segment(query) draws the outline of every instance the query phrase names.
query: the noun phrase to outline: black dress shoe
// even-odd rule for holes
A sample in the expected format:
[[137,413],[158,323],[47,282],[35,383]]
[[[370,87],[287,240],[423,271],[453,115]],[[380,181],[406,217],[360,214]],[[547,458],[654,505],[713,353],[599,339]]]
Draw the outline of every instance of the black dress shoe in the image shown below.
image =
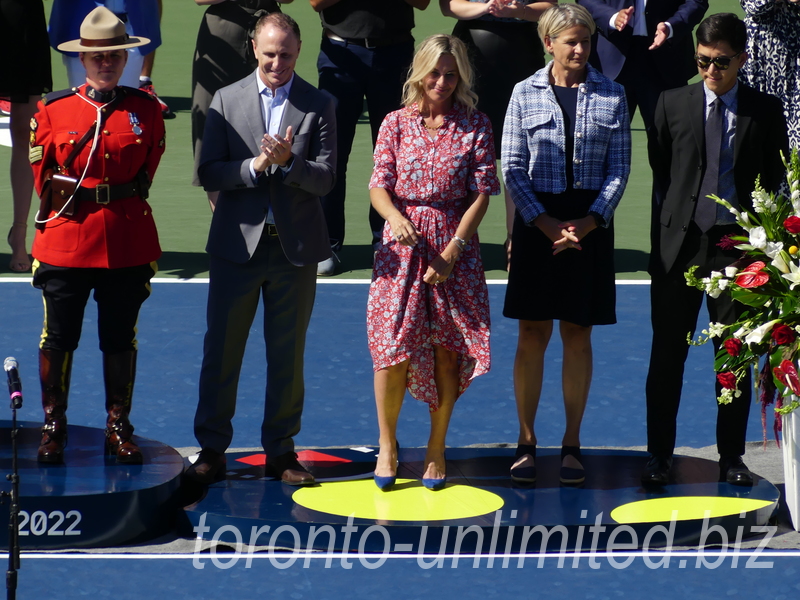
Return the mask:
[[226,458],[224,453],[220,453],[212,449],[208,448],[201,451],[196,461],[189,467],[185,473],[185,477],[202,484],[212,484],[225,478],[226,466]]
[[268,460],[265,466],[265,475],[281,479],[282,482],[288,485],[298,486],[315,484],[315,478],[297,461],[297,454],[293,452],[288,452]]
[[740,456],[735,456],[731,457],[721,457],[719,461],[720,473],[720,482],[725,481],[731,485],[746,486],[752,486],[754,483],[754,477],[751,471],[747,467]]
[[651,455],[641,476],[641,483],[645,486],[663,486],[668,484],[670,479],[670,471],[672,464],[672,457],[662,457]]

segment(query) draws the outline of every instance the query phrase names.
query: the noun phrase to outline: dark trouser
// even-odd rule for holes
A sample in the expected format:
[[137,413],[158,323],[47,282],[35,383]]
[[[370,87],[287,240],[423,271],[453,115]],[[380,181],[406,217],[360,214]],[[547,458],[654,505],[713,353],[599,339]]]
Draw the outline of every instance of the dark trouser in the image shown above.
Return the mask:
[[90,294],[94,289],[94,298],[97,303],[99,346],[102,353],[111,354],[136,350],[136,326],[141,306],[151,293],[150,280],[157,271],[156,263],[116,269],[59,267],[39,262],[35,267],[33,278],[33,286],[42,290],[45,310],[43,330],[40,349],[72,352],[77,348],[81,336],[84,312]]
[[261,443],[268,455],[274,457],[294,450],[293,437],[299,432],[304,396],[303,363],[306,332],[313,307],[316,285],[316,264],[298,267],[289,263],[284,254],[277,236],[270,236],[266,230],[252,258],[244,265],[211,256],[207,324],[199,388],[199,401],[195,418],[195,435],[201,447],[223,453],[230,445],[233,435],[232,421],[235,411],[239,377],[248,334],[256,313],[260,295],[264,308],[263,332],[266,345],[266,393]]
[[631,46],[620,74],[614,80],[624,86],[631,121],[638,106],[646,130],[649,130],[653,124],[656,105],[660,95],[664,90],[685,85],[687,81],[664,81],[661,76],[660,71],[653,63],[650,57],[652,53],[648,49],[652,43],[652,39],[642,36],[634,36]]
[[[687,334],[693,337],[704,292],[685,284],[684,272],[692,265],[699,265],[697,276],[707,276],[711,270],[721,271],[740,256],[739,250],[725,251],[716,245],[722,235],[731,232],[732,228],[714,227],[705,235],[692,223],[674,266],[669,273],[651,273],[651,318],[653,333],[649,371],[646,383],[648,450],[653,455],[665,457],[673,455],[676,438],[676,420],[681,395],[685,360],[689,349]],[[751,397],[751,376],[749,371],[747,377],[739,383],[740,397],[725,405],[718,404],[716,435],[718,451],[722,457],[744,455],[747,423]],[[716,299],[707,296],[706,301],[711,322],[733,323],[746,308],[723,293]],[[714,339],[715,352],[723,340]],[[709,377],[713,377],[713,365],[709,365]],[[720,395],[721,387],[716,383],[716,396]]]
[[[321,199],[332,247],[336,251],[340,250],[345,236],[345,222],[346,172],[357,124],[364,110],[364,98],[366,101],[374,146],[381,123],[387,114],[401,107],[402,87],[413,57],[413,41],[375,48],[368,48],[323,37],[317,63],[319,78],[319,89],[327,91],[336,98],[337,142],[337,162],[336,183],[332,191]],[[382,231],[383,219],[370,207],[370,226],[372,231]],[[359,187],[365,186],[366,182],[358,182]]]

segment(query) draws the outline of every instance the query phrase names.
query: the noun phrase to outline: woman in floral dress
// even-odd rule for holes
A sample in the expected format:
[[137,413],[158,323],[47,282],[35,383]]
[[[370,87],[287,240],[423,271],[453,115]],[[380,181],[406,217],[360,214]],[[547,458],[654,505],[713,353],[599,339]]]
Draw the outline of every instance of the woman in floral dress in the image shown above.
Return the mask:
[[397,466],[396,427],[406,387],[414,397],[430,404],[431,428],[424,465],[423,484],[430,489],[442,489],[446,480],[445,439],[455,401],[467,388],[472,378],[487,372],[490,366],[488,297],[476,230],[488,207],[489,195],[499,194],[492,130],[488,117],[474,108],[478,97],[471,91],[472,73],[464,43],[449,35],[435,35],[424,40],[415,56],[404,90],[404,108],[389,114],[382,124],[374,154],[375,167],[370,183],[371,204],[386,221],[382,246],[377,252],[368,304],[367,322],[369,343],[375,371],[375,391],[380,434],[380,452],[375,471],[376,485],[386,491],[395,483]]

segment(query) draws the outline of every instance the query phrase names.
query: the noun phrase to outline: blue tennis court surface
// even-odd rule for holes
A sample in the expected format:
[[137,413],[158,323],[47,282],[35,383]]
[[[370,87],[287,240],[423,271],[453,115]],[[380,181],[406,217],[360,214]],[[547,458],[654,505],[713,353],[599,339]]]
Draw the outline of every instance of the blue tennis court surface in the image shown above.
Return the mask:
[[466,600],[543,598],[572,600],[631,599],[773,599],[792,600],[800,594],[799,554],[775,556],[768,553],[743,553],[736,558],[729,552],[721,555],[710,551],[702,554],[694,552],[674,554],[666,562],[663,555],[653,554],[648,564],[643,557],[612,556],[576,557],[547,556],[540,565],[537,556],[527,556],[520,569],[517,556],[509,558],[505,568],[503,557],[494,558],[491,568],[488,557],[479,558],[477,568],[472,557],[460,557],[454,566],[452,557],[392,558],[346,556],[334,556],[326,568],[326,557],[308,558],[277,553],[253,556],[248,568],[246,555],[187,556],[177,557],[152,556],[108,558],[103,557],[38,555],[24,560],[20,576],[19,597],[110,598],[117,600],[165,599],[176,600],[265,598],[295,600],[402,600],[443,597]]
[[[474,557],[386,555],[310,556],[263,552],[250,557],[230,553],[170,554],[23,554],[18,597],[103,598],[201,599],[263,597],[287,599],[363,598],[391,600],[445,595],[462,598],[720,598],[797,598],[800,591],[800,553],[712,552],[672,553],[668,563],[657,552],[649,562],[641,553],[584,555],[526,555],[521,569],[518,556]],[[320,447],[374,445],[377,440],[371,366],[366,340],[365,311],[368,286],[363,283],[320,283],[306,351],[306,408],[298,445]],[[139,365],[132,418],[137,434],[179,448],[196,445],[192,431],[205,322],[207,284],[174,282],[153,282],[153,296],[144,304],[139,323]],[[594,328],[595,374],[582,436],[583,446],[641,446],[646,443],[644,389],[650,342],[648,285],[618,285],[618,325]],[[448,439],[450,447],[516,442],[517,430],[511,367],[516,346],[516,322],[502,318],[503,283],[489,286],[492,306],[492,371],[475,381],[456,406]],[[26,396],[19,420],[41,421],[37,376],[37,344],[41,326],[41,299],[38,291],[20,280],[0,283],[0,352],[18,359]],[[714,444],[715,407],[711,349],[703,346],[690,350],[678,427],[678,445],[702,447]],[[82,344],[75,357],[69,413],[70,423],[98,428],[104,425],[101,359],[96,343],[96,311],[90,302],[86,315]],[[242,371],[233,448],[254,447],[258,445],[265,381],[264,348],[259,314],[253,325]],[[547,356],[545,385],[536,430],[543,446],[560,446],[563,424],[560,390],[560,342],[555,336]],[[428,433],[427,406],[409,398],[401,414],[398,435],[404,449],[425,445]],[[752,409],[748,440],[761,440],[760,416]]]
[[[362,283],[320,283],[308,336],[306,356],[306,401],[301,432],[296,441],[301,446],[342,446],[377,443],[371,360],[367,348],[365,317],[368,286]],[[139,362],[132,418],[137,434],[177,447],[196,446],[192,430],[204,333],[207,284],[154,282],[152,296],[143,306],[138,326]],[[594,376],[582,434],[583,446],[640,446],[646,444],[644,387],[650,347],[649,285],[618,285],[617,325],[594,328]],[[489,285],[492,315],[492,370],[475,381],[456,405],[447,441],[450,446],[490,443],[516,443],[517,431],[512,375],[517,323],[501,316],[505,284]],[[42,310],[40,293],[27,284],[19,282],[0,284],[0,314],[4,315],[0,339],[0,353],[17,357],[27,398],[19,419],[39,421],[37,344],[41,329]],[[704,447],[715,443],[714,424],[716,417],[711,346],[690,349],[678,426],[678,446]],[[101,359],[97,346],[96,313],[91,300],[86,312],[81,346],[75,353],[69,412],[70,423],[102,428],[105,422]],[[240,382],[233,447],[253,447],[259,444],[265,384],[265,359],[260,312],[252,327]],[[541,446],[559,446],[563,430],[563,412],[560,388],[562,347],[555,333],[546,360],[544,388],[536,426]],[[422,446],[427,442],[429,418],[426,405],[407,396],[397,432],[402,446]],[[747,439],[761,440],[760,415],[752,409]],[[701,329],[708,322],[704,312],[700,316]]]

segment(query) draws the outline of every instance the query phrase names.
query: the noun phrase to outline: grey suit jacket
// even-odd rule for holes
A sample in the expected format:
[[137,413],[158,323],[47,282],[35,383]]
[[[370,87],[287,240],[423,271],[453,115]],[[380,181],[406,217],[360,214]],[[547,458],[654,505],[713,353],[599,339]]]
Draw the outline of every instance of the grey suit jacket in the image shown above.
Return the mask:
[[274,165],[253,183],[249,169],[251,159],[260,153],[260,143],[265,130],[255,73],[216,92],[210,107],[204,131],[204,140],[198,171],[200,181],[206,191],[220,191],[212,219],[206,251],[210,254],[236,263],[246,263],[254,253],[262,234],[268,210],[271,206],[281,245],[288,260],[298,266],[317,263],[330,257],[330,244],[320,199],[332,189],[335,181],[336,162],[335,103],[328,94],[318,90],[295,74],[279,131],[282,135],[289,124],[293,127],[292,164],[286,173]]

